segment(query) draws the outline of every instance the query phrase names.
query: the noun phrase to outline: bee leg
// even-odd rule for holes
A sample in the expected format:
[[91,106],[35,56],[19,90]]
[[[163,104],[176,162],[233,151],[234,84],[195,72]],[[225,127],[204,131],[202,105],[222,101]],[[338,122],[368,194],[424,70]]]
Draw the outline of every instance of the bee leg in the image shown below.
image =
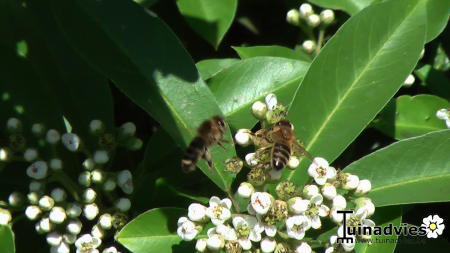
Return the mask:
[[207,163],[208,165],[211,169],[215,169],[214,166],[214,162],[213,164],[212,158],[210,152],[206,149],[202,157]]
[[231,143],[231,142],[223,140],[223,141],[218,142],[217,145],[219,146],[226,151],[227,149],[223,144],[225,143],[235,145]]

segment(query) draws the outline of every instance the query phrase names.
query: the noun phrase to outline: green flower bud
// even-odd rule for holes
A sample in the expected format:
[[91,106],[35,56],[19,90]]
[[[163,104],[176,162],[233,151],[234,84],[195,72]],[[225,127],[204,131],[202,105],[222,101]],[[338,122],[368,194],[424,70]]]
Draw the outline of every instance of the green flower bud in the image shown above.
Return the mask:
[[250,170],[250,171],[247,175],[247,181],[253,185],[258,186],[259,186],[263,185],[266,180],[266,175],[263,169],[258,168],[254,168]]
[[234,174],[238,174],[241,170],[243,167],[243,162],[240,158],[236,157],[232,157],[234,158],[227,159],[225,162],[226,166],[225,171],[226,172]]
[[278,197],[283,200],[287,200],[295,196],[297,192],[296,185],[293,183],[289,181],[282,181],[277,185],[275,190]]

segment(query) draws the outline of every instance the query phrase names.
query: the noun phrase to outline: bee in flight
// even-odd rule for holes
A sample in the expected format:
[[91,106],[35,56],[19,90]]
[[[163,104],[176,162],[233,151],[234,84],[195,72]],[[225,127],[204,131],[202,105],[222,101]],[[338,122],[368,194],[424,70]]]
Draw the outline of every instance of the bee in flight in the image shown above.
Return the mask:
[[198,135],[192,140],[185,153],[181,162],[181,166],[184,172],[190,172],[194,170],[199,159],[203,159],[206,160],[210,168],[213,168],[213,163],[208,149],[212,146],[217,144],[218,145],[225,149],[222,144],[225,130],[225,123],[224,119],[220,116],[216,115],[210,119],[203,122],[198,129]]
[[259,130],[255,136],[258,140],[263,146],[259,151],[263,153],[270,150],[270,166],[272,169],[279,170],[283,169],[287,165],[292,154],[300,156],[306,156],[312,160],[312,156],[304,149],[302,145],[297,139],[294,132],[293,126],[290,121],[284,119],[277,122],[268,130]]

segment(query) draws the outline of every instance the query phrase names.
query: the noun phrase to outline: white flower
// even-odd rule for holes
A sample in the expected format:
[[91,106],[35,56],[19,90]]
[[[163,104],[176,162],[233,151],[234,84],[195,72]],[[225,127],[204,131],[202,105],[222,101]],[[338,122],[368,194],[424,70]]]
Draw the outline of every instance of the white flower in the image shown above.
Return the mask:
[[360,180],[358,185],[355,191],[355,195],[359,196],[363,195],[367,193],[371,190],[371,182],[369,180],[365,179],[364,180]]
[[103,238],[105,234],[104,230],[98,225],[94,225],[91,230],[92,237],[93,236],[99,238]]
[[276,241],[273,239],[269,237],[267,237],[263,239],[260,244],[261,251],[264,253],[269,253],[274,251],[276,246]]
[[76,218],[80,216],[82,212],[82,210],[80,206],[78,204],[74,203],[69,203],[66,209],[66,213],[68,217],[72,218]]
[[301,4],[299,8],[300,15],[303,17],[307,17],[312,14],[314,13],[313,9],[311,5],[307,3],[303,3],[305,4]]
[[81,140],[80,139],[76,134],[70,133],[64,133],[62,137],[62,142],[67,149],[72,152],[77,151],[80,145]]
[[35,160],[38,156],[38,154],[37,150],[32,148],[29,148],[25,150],[24,154],[24,158],[27,162],[31,162]]
[[335,16],[333,10],[328,9],[324,9],[320,14],[320,17],[321,21],[325,24],[329,24],[334,21]]
[[84,203],[93,203],[95,200],[97,196],[97,194],[92,188],[88,188],[86,189],[85,189],[82,195]]
[[305,185],[303,189],[303,193],[304,197],[309,199],[313,197],[314,196],[319,194],[319,190],[318,186],[314,185]]
[[[255,117],[255,118],[260,119],[264,119],[265,117],[266,111],[267,113],[267,108],[266,104],[261,102],[262,101],[257,101],[252,104],[252,112]],[[288,14],[289,16],[289,11]]]
[[28,167],[26,172],[28,176],[34,179],[43,179],[47,176],[48,166],[47,168],[47,163],[43,161],[36,161]]
[[118,186],[122,189],[123,192],[127,194],[131,194],[132,193],[134,189],[133,185],[133,181],[131,172],[128,170],[124,170],[119,172],[117,178],[117,182]]
[[305,235],[305,231],[307,231],[311,226],[309,219],[304,215],[298,215],[290,217],[286,220],[286,223],[287,233],[290,238],[295,238],[293,239],[299,240],[303,239]]
[[189,219],[195,222],[202,222],[206,220],[207,219],[206,212],[207,208],[204,206],[198,203],[194,203],[188,206],[188,215]]
[[7,128],[12,130],[16,130],[16,129],[20,128],[21,124],[20,120],[16,118],[12,118],[14,117],[7,119]]
[[99,211],[98,206],[94,203],[86,205],[85,206],[83,210],[83,213],[85,217],[89,220],[92,220],[98,215]]
[[91,172],[87,171],[84,171],[80,173],[78,179],[78,183],[83,186],[87,187],[91,185]]
[[121,127],[122,133],[129,136],[133,136],[134,135],[136,131],[136,127],[134,123],[132,122],[126,122],[128,123],[124,123]]
[[261,235],[263,227],[260,224],[255,217],[251,216],[237,216],[233,218],[232,223],[237,235],[238,242],[244,250],[249,250],[252,246],[251,241],[256,242],[261,241]]
[[327,206],[322,204],[323,200],[323,199],[322,195],[318,194],[318,195],[312,197],[307,211],[306,214],[310,221],[311,225],[311,227],[315,229],[319,229],[321,226],[321,222],[320,217],[324,217],[329,215],[330,211],[330,210]]
[[326,199],[331,200],[337,195],[336,187],[334,185],[327,183],[326,183],[322,186],[321,191],[322,194]]
[[89,128],[92,133],[97,133],[101,132],[104,127],[104,125],[102,121],[97,119],[92,120],[89,124]]
[[58,131],[54,129],[51,129],[47,131],[46,137],[46,141],[51,144],[56,144],[60,139],[60,135]]
[[39,226],[41,231],[45,233],[51,231],[53,227],[53,225],[50,220],[49,218],[42,218],[39,222]]
[[0,209],[0,225],[6,225],[10,223],[8,222],[10,222],[12,218],[11,214],[8,210],[1,208]]
[[295,197],[288,200],[288,203],[289,209],[292,213],[297,214],[301,214],[303,213],[308,209],[310,201],[299,197]]
[[67,225],[66,228],[69,233],[76,235],[80,233],[82,228],[82,223],[77,219],[73,220],[70,220]]
[[339,224],[342,222],[343,218],[343,214],[339,213],[337,213],[338,210],[342,210],[340,208],[332,207],[330,213],[330,215],[329,215],[332,221]]
[[291,156],[289,159],[287,166],[291,169],[294,169],[298,167],[300,163],[300,160],[295,156]]
[[299,24],[300,18],[300,14],[298,10],[296,9],[292,9],[288,11],[286,15],[286,21],[291,24],[295,25]]
[[103,184],[103,189],[108,192],[113,191],[116,187],[116,183],[114,179],[110,178],[108,178]]
[[313,28],[319,26],[320,24],[320,20],[321,22],[319,15],[316,14],[312,14],[308,16],[306,20],[308,25]]
[[359,183],[359,177],[356,175],[351,174],[346,172],[344,180],[344,184],[342,186],[343,189],[348,190],[352,190],[357,188]]
[[337,195],[333,198],[332,203],[332,207],[338,209],[338,210],[342,210],[346,208],[347,202],[345,198],[341,195]]
[[248,153],[247,155],[246,153],[245,160],[248,166],[252,167],[257,165],[258,164],[258,160],[256,158],[256,153]]
[[32,205],[30,206],[28,206],[25,211],[25,215],[26,215],[28,219],[33,220],[34,220],[41,214],[41,210],[38,206]]
[[312,251],[311,247],[305,242],[303,242],[297,247],[295,252],[298,253],[311,253]]
[[304,51],[308,53],[312,53],[315,49],[316,47],[316,43],[314,41],[310,40],[306,40],[302,43],[302,47]]
[[42,197],[41,197],[38,202],[40,207],[45,211],[52,209],[54,205],[54,200],[50,197],[46,195]]
[[14,192],[12,192],[8,197],[8,202],[11,206],[15,207],[19,206],[23,203],[24,199],[24,197],[21,192],[16,191]]
[[104,164],[108,162],[109,161],[109,157],[107,152],[104,150],[96,150],[94,154],[94,162],[98,164]]
[[91,180],[95,183],[99,183],[103,182],[104,178],[103,171],[99,169],[98,169],[91,171]]
[[443,222],[444,220],[437,215],[430,215],[423,219],[423,223],[420,227],[424,227],[427,233],[427,238],[436,238],[439,236],[437,235],[442,235],[443,231],[445,228],[445,226]]
[[102,251],[102,253],[120,253],[116,248],[112,246],[112,247],[107,248]]
[[103,214],[99,217],[99,221],[98,222],[101,227],[106,230],[110,229],[112,226],[112,216],[110,214],[106,213],[104,214]]
[[276,108],[277,104],[277,98],[275,94],[271,93],[269,94],[265,97],[265,102],[267,106],[268,109],[270,110],[274,110]]
[[44,126],[42,124],[36,123],[32,125],[31,129],[33,134],[38,135],[36,136],[41,136],[39,135],[43,134],[44,130]]
[[209,236],[207,240],[207,248],[214,251],[218,250],[224,247],[224,239],[221,235],[217,234],[213,234]]
[[70,246],[65,242],[61,242],[59,245],[51,247],[51,253],[53,252],[58,253],[70,253]]
[[49,214],[49,218],[53,223],[60,224],[64,222],[66,218],[65,208],[59,207],[55,206],[57,207],[53,207]]
[[251,131],[247,129],[239,129],[235,135],[235,139],[236,143],[242,146],[246,146],[250,144],[251,144]]
[[436,112],[436,116],[438,119],[445,120],[449,118],[449,111],[447,109],[443,108],[444,109],[440,109]]
[[57,232],[53,232],[48,234],[47,233],[46,239],[48,244],[52,246],[56,246],[60,244],[62,240],[62,236],[58,233]]
[[266,214],[269,210],[272,204],[272,197],[269,193],[265,192],[256,192],[252,194],[251,198],[250,203],[255,212],[261,215],[262,215]]
[[197,240],[195,248],[198,252],[204,252],[206,250],[207,244],[207,240],[206,238],[202,238],[198,240]]
[[369,217],[373,215],[375,211],[375,206],[371,200],[370,198],[360,197],[362,198],[359,198],[354,201],[356,205],[355,210],[356,208],[356,210],[361,208],[366,210],[367,216]]
[[131,203],[130,199],[126,198],[119,198],[116,202],[114,206],[122,212],[126,212],[130,209],[131,205]]
[[75,243],[75,245],[77,249],[76,253],[98,253],[100,252],[96,249],[100,246],[101,242],[101,239],[94,237],[89,234],[83,234]]
[[308,172],[310,176],[314,178],[315,182],[319,185],[324,185],[328,179],[333,179],[336,175],[336,170],[332,167],[330,167],[328,163],[325,159],[320,157],[316,157],[311,164],[308,169]]
[[63,169],[62,168],[62,161],[60,159],[54,158],[55,159],[51,159],[50,162],[50,167],[51,169],[56,171],[57,170]]
[[250,197],[254,192],[255,189],[254,188],[252,184],[246,182],[242,182],[239,187],[238,189],[238,193],[240,197],[245,198],[250,198]]
[[335,252],[334,249],[334,247],[332,246],[327,248],[326,249],[324,253],[331,253]]
[[215,232],[223,236],[224,240],[228,241],[232,241],[237,240],[237,235],[235,230],[227,225],[220,224],[215,228]]
[[408,75],[404,82],[405,87],[406,86],[410,86],[415,82],[415,78],[414,75],[410,74],[411,75]]
[[65,200],[67,195],[64,189],[60,188],[56,188],[51,191],[51,196],[55,202],[61,202]]
[[231,200],[227,198],[220,200],[218,197],[215,196],[211,197],[209,202],[209,206],[206,211],[206,215],[210,218],[213,224],[217,225],[222,224],[231,217],[231,213],[230,209],[232,205]]

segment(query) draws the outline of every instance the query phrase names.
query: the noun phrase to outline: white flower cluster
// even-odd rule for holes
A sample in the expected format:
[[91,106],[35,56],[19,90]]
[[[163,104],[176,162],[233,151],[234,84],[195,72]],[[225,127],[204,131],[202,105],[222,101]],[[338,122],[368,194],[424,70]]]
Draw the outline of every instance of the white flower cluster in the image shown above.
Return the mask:
[[[131,150],[139,150],[142,146],[142,141],[135,136],[136,126],[131,122],[123,124],[115,136],[106,132],[105,126],[101,120],[92,120],[89,125],[90,132],[98,138],[99,149],[92,153],[85,147],[81,138],[76,133],[65,133],[61,135],[57,130],[53,129],[46,130],[43,124],[33,124],[30,130],[42,147],[48,147],[49,151],[40,152],[35,148],[25,148],[22,122],[15,118],[10,118],[7,122],[7,129],[10,135],[9,147],[0,147],[0,161],[5,162],[25,161],[31,163],[26,169],[26,173],[31,180],[27,197],[18,191],[10,194],[7,205],[8,209],[0,207],[0,225],[8,225],[12,219],[10,208],[15,211],[23,211],[29,220],[36,221],[35,226],[36,232],[46,235],[46,240],[50,247],[50,252],[63,253],[69,253],[73,244],[77,253],[98,253],[103,240],[112,237],[115,233],[108,231],[120,229],[126,222],[126,214],[131,206],[131,200],[126,197],[112,198],[111,192],[118,188],[122,191],[122,195],[130,195],[134,191],[132,174],[128,169],[117,172],[105,171],[112,150],[118,146]],[[78,184],[69,177],[68,171],[74,169],[73,161],[65,163],[62,158],[58,157],[60,143],[68,152],[78,152],[77,158],[83,155],[86,157],[81,163],[82,170],[78,177]],[[103,249],[102,253],[118,253],[117,249],[113,246]],[[104,194],[108,196],[109,203],[105,203],[103,198],[98,197]],[[50,153],[50,158],[45,159],[44,154]],[[23,160],[16,154],[22,154]],[[100,206],[104,206],[106,210],[101,210]],[[55,182],[61,186],[54,187]],[[55,188],[48,189],[50,185]]]
[[436,112],[436,116],[437,118],[445,121],[446,123],[447,128],[450,128],[450,108],[448,109],[444,108],[442,109],[441,109]]
[[[221,200],[217,197],[211,197],[208,207],[196,203],[189,205],[187,217],[181,217],[178,221],[178,234],[183,240],[190,241],[196,239],[196,251],[201,252],[215,252],[221,250],[228,252],[241,252],[245,251],[269,253],[274,252],[285,252],[308,253],[313,252],[312,247],[323,248],[325,253],[338,252],[348,252],[354,249],[356,240],[350,243],[337,243],[337,236],[343,237],[343,215],[337,212],[344,209],[355,211],[350,215],[346,215],[346,226],[375,226],[374,222],[368,218],[374,214],[375,207],[371,200],[365,196],[371,189],[371,184],[369,180],[361,179],[356,175],[339,171],[332,167],[326,159],[319,157],[314,158],[307,171],[310,177],[309,183],[301,188],[288,181],[279,181],[272,194],[267,189],[266,184],[279,180],[281,173],[277,173],[268,166],[259,166],[267,163],[267,158],[257,152],[263,147],[262,140],[257,137],[259,131],[253,133],[247,129],[239,129],[235,136],[236,143],[243,146],[252,144],[256,146],[256,151],[246,155],[245,161],[250,170],[247,176],[248,181],[240,184],[237,190],[237,194],[240,199],[249,201],[244,212],[237,212],[238,208],[232,208],[232,201],[226,198]],[[275,94],[270,94],[265,98],[265,102],[255,102],[252,107],[252,114],[261,121],[261,125],[269,128],[284,117],[284,107],[278,104]],[[338,228],[337,234],[330,237],[329,241],[305,240],[309,230],[320,230],[325,219],[335,223]],[[286,167],[293,169],[299,166],[299,158],[291,157]],[[205,235],[201,233],[204,227],[209,227]],[[368,235],[355,235],[362,238],[368,239]],[[310,235],[320,233],[315,232]]]

